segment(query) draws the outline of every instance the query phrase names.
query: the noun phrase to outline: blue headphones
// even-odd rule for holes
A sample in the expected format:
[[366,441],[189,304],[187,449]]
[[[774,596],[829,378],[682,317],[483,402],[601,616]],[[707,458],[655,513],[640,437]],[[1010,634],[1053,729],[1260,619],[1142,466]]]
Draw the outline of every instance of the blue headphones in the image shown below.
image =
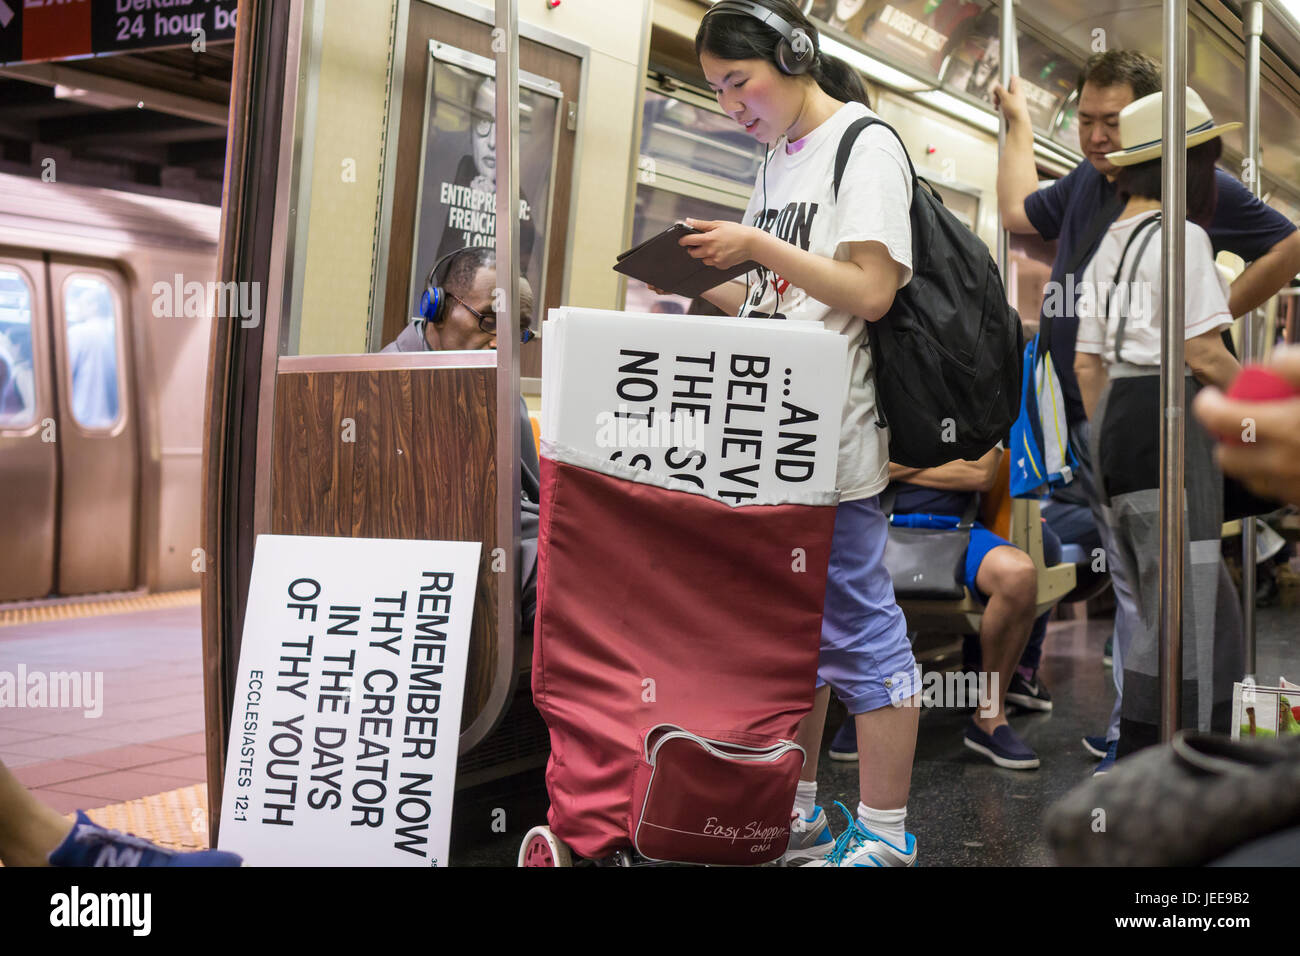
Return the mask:
[[[440,325],[447,309],[447,300],[450,296],[436,280],[443,264],[463,253],[471,251],[474,247],[465,247],[453,251],[440,258],[431,269],[426,279],[426,286],[419,303],[419,313],[422,319],[435,325]],[[532,330],[524,329],[521,334],[521,343],[527,343],[536,335]]]
[[430,271],[426,280],[426,286],[419,303],[419,313],[422,318],[437,325],[442,322],[448,296],[437,282],[438,273],[442,265],[470,248],[466,247],[452,251],[437,260]]

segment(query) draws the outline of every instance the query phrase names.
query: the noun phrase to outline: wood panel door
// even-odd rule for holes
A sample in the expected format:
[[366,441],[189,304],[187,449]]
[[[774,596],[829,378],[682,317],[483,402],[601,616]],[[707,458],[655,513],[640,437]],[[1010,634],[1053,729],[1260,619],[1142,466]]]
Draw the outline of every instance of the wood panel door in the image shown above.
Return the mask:
[[483,543],[464,693],[462,730],[473,722],[488,701],[497,667],[497,589],[501,575],[491,571],[493,544],[496,540],[495,367],[455,368],[398,368],[280,371],[275,390],[271,529],[273,533],[354,537],[477,541]]
[[[423,2],[410,3],[404,73],[401,79],[400,128],[396,162],[383,323],[383,341],[391,342],[409,321],[417,304],[411,295],[412,267],[421,166],[421,149],[424,137],[428,72],[431,67],[428,42],[435,40],[492,59],[491,26]],[[578,57],[521,37],[519,45],[520,69],[558,82],[562,90],[560,132],[552,178],[553,190],[546,240],[546,287],[535,308],[534,327],[538,327],[546,309],[562,305],[574,168],[576,133],[566,121],[571,109],[577,115],[582,63]],[[543,342],[539,337],[520,348],[521,376],[541,377]],[[421,264],[421,279],[433,263]]]

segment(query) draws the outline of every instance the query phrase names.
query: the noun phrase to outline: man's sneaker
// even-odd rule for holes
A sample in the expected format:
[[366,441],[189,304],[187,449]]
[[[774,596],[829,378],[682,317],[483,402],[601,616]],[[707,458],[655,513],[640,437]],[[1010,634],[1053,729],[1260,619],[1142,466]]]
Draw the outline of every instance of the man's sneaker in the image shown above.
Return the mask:
[[1032,680],[1027,680],[1017,671],[1012,676],[1006,696],[1006,702],[1026,709],[1038,711],[1051,711],[1053,706],[1050,693],[1036,672]]
[[242,858],[233,853],[216,850],[183,852],[166,849],[136,836],[107,829],[96,824],[83,812],[78,809],[76,822],[68,836],[49,856],[50,865],[58,867],[175,867],[205,866],[220,867],[241,866]]
[[1094,776],[1107,774],[1114,766],[1116,759],[1117,745],[1118,741],[1111,741],[1108,746],[1104,757],[1093,772]]
[[800,865],[806,861],[822,857],[833,847],[835,841],[829,827],[826,815],[822,807],[817,806],[812,820],[806,819],[796,812],[791,822],[789,844],[781,862],[786,865]]
[[858,751],[856,737],[855,717],[849,714],[837,731],[830,745],[828,755],[832,760],[849,762],[858,760]]
[[1098,759],[1102,759],[1106,757],[1108,750],[1108,743],[1105,735],[1099,735],[1097,736],[1084,736],[1082,739],[1083,746],[1088,753]]
[[808,867],[913,867],[916,859],[916,841],[913,834],[906,833],[905,848],[900,848],[882,839],[869,830],[837,800],[836,805],[847,817],[849,826],[834,843],[830,850],[819,858],[799,864]]
[[1011,727],[1006,724],[997,727],[992,735],[986,734],[973,722],[967,725],[964,736],[965,746],[987,757],[998,766],[1009,769],[1021,770],[1036,769],[1040,764],[1037,754],[1023,742]]
[[1113,666],[1113,635],[1107,638],[1103,652],[1102,661],[1103,665],[1109,667]]

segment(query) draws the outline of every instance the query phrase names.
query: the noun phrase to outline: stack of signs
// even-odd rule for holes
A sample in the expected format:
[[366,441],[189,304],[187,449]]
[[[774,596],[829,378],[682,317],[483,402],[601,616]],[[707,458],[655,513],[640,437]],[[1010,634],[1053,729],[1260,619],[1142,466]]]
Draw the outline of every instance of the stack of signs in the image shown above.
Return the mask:
[[580,452],[686,482],[708,496],[734,504],[784,501],[792,494],[834,491],[839,441],[849,370],[848,340],[817,323],[692,316],[647,315],[567,308],[551,310],[547,324],[543,376],[542,439]]
[[1232,739],[1257,738],[1273,738],[1281,736],[1300,735],[1300,686],[1281,678],[1277,687],[1256,686],[1253,682],[1238,682],[1234,684],[1232,734]]
[[240,854],[249,865],[385,865],[446,866],[460,730],[462,698],[479,561],[480,543],[261,535],[257,542],[240,655],[225,773],[219,847]]

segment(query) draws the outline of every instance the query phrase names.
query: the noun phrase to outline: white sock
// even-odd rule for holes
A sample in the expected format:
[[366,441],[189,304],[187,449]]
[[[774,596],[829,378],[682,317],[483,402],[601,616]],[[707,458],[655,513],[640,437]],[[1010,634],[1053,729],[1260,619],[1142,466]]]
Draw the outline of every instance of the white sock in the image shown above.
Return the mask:
[[793,810],[806,820],[810,820],[814,815],[814,810],[816,799],[817,781],[806,781],[800,780],[797,786],[796,797]]
[[858,818],[864,827],[887,842],[901,850],[905,848],[906,839],[905,830],[906,807],[892,810],[878,810],[871,808],[860,802],[858,809]]

